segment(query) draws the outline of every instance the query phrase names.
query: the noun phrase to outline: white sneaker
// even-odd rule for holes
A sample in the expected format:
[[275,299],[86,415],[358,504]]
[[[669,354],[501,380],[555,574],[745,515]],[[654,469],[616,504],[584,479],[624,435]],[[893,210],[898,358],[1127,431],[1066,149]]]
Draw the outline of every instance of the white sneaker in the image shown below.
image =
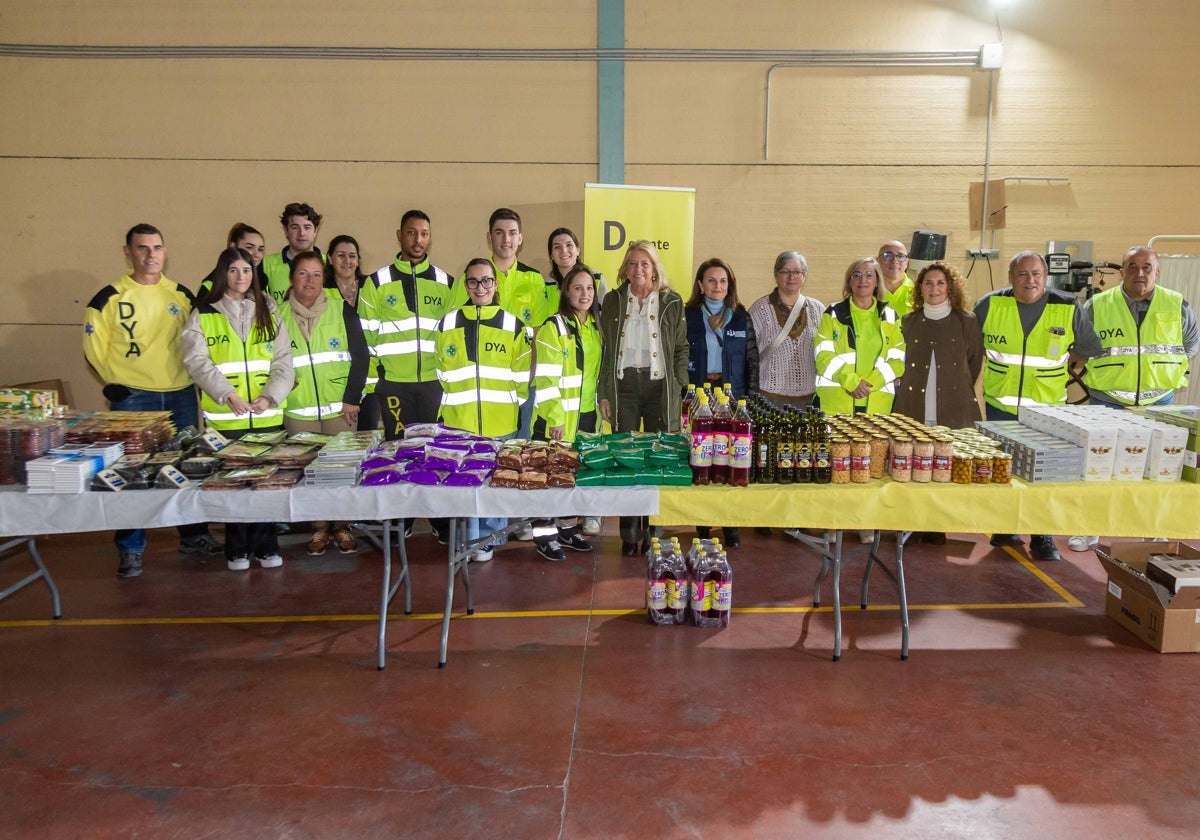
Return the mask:
[[250,569],[250,562],[248,556],[243,555],[227,560],[227,568],[232,571],[244,571]]
[[519,541],[533,541],[535,536],[532,525],[528,524],[512,534],[512,538]]
[[582,522],[581,532],[583,535],[592,536],[599,534],[601,530],[601,520],[597,517],[585,517]]
[[254,558],[259,562],[263,568],[274,568],[282,566],[283,562],[283,558],[277,553],[273,553],[265,556]]
[[859,530],[859,539],[861,544],[869,544],[873,543],[875,535],[875,531],[863,530]]
[[473,552],[470,558],[471,562],[489,562],[493,557],[494,553],[492,547],[486,547],[488,548],[479,549]]
[[1078,552],[1083,552],[1089,550],[1098,544],[1099,536],[1077,535],[1071,536],[1068,542],[1068,546],[1071,551]]

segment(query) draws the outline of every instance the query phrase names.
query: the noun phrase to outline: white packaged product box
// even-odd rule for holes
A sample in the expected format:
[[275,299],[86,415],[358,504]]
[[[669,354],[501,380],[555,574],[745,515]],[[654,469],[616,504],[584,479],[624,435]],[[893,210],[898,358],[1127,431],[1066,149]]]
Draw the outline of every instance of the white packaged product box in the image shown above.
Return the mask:
[[1117,439],[1117,427],[1112,424],[1094,424],[1083,425],[1077,424],[1070,427],[1071,441],[1085,448],[1085,459],[1082,478],[1088,481],[1106,481],[1112,479]]
[[1145,473],[1151,439],[1151,429],[1134,423],[1122,422],[1118,427],[1114,455],[1112,478],[1116,480],[1129,481],[1141,481]]
[[1159,422],[1150,424],[1151,435],[1146,467],[1144,475],[1146,479],[1157,481],[1180,481],[1182,475],[1187,439],[1187,428]]

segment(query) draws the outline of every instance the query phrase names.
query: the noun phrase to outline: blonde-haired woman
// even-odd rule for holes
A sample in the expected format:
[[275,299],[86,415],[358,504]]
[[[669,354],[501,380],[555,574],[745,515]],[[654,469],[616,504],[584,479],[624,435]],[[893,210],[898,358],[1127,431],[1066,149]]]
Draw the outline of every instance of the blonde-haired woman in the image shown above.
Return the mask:
[[[603,351],[597,391],[599,415],[617,431],[677,431],[679,427],[682,391],[686,386],[689,351],[682,298],[671,289],[655,245],[647,240],[640,240],[630,243],[618,274],[618,286],[604,297],[600,327]],[[649,549],[648,521],[643,517],[620,517],[623,556],[634,556]]]
[[864,258],[851,263],[846,272],[842,300],[827,307],[814,340],[817,373],[816,390],[821,409],[828,413],[889,413],[892,408],[896,380],[904,371],[904,342],[896,312],[883,301],[880,289],[880,268],[875,258]]

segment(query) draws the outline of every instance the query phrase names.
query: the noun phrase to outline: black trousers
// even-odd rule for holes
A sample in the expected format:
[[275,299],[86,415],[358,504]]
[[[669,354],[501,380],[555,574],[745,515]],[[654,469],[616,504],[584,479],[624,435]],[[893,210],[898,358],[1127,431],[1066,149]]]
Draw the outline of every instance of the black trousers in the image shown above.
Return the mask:
[[[419,383],[394,382],[381,378],[377,383],[374,396],[381,414],[385,439],[394,440],[403,437],[405,425],[411,423],[432,423],[437,421],[443,391],[439,381]],[[442,535],[449,535],[449,520],[445,518],[435,518],[429,520],[432,527]],[[411,527],[416,518],[405,518],[405,528]]]
[[[579,530],[579,517],[562,517],[555,521],[548,519],[538,519],[533,521],[532,526],[535,530],[534,542],[540,544],[545,544],[557,538],[568,538]],[[592,432],[596,429],[597,412],[593,411],[579,414],[579,432]],[[534,422],[532,434],[535,440],[548,440],[544,418],[538,417]],[[556,532],[549,534],[536,534],[540,530],[544,530],[553,524],[557,528]]]
[[[279,552],[278,538],[274,522],[258,523],[231,522],[225,524],[225,556],[227,560],[244,555],[256,557],[263,557]],[[250,432],[250,429],[223,431],[225,437],[235,440]],[[276,428],[254,429],[255,432],[268,432],[284,429],[281,425]]]
[[381,378],[376,385],[375,395],[381,412],[385,439],[394,440],[402,437],[406,425],[410,423],[431,423],[437,421],[442,393],[441,385],[438,381],[426,382],[393,382]]

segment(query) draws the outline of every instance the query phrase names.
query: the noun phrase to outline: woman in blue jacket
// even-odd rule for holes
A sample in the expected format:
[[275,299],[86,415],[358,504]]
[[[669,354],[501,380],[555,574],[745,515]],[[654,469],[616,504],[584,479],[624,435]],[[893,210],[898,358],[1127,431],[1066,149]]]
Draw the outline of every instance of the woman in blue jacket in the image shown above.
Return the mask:
[[[697,271],[691,295],[685,306],[686,335],[689,347],[688,380],[699,389],[707,383],[716,391],[729,384],[735,401],[758,390],[759,363],[757,343],[748,311],[738,302],[735,276],[731,267],[721,259],[713,258],[702,263]],[[723,527],[722,531],[728,548],[740,548],[740,530],[735,527]],[[700,527],[696,530],[701,538],[709,537],[709,528]]]
[[752,324],[747,311],[738,301],[735,276],[731,267],[721,259],[713,258],[702,263],[697,271],[691,295],[685,306],[686,333],[689,347],[688,380],[700,389],[708,382],[717,390],[730,383],[734,399],[741,399],[758,390],[758,349]]

